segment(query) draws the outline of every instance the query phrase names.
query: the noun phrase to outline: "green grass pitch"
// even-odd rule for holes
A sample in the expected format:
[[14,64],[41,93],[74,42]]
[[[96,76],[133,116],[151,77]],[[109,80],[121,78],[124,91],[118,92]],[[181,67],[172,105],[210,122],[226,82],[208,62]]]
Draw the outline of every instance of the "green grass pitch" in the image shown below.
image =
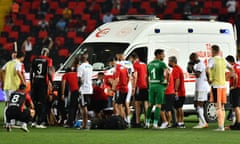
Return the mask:
[[[49,127],[46,129],[41,129],[31,128],[29,133],[24,132],[19,129],[13,129],[12,132],[7,132],[2,126],[2,117],[4,104],[0,103],[1,118],[0,139],[0,144],[159,144],[222,144],[240,144],[240,131],[234,131],[216,132],[212,130],[217,127],[216,123],[210,123],[209,128],[205,129],[192,129],[193,126],[197,124],[197,120],[196,116],[185,117],[186,129],[181,129],[171,128],[163,130],[157,130],[138,128],[131,128],[124,130],[85,130],[69,129],[61,127]],[[227,126],[230,122],[226,121]]]

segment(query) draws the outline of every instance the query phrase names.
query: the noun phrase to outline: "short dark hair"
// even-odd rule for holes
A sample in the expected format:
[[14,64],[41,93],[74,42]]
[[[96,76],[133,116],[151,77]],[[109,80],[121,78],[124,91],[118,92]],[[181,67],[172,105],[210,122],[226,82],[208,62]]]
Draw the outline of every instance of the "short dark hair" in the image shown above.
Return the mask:
[[19,90],[23,90],[26,89],[26,85],[24,84],[20,84],[19,89]]
[[25,55],[22,51],[18,51],[16,57],[16,58],[20,58],[25,56]]
[[162,49],[156,49],[154,53],[155,56],[159,55],[157,54],[161,54],[165,51]]
[[174,62],[176,64],[177,64],[177,60],[176,56],[170,56],[169,59],[169,61]]
[[191,53],[189,57],[190,60],[194,60],[194,59],[197,55],[197,53]]
[[211,47],[213,51],[215,51],[217,54],[220,50],[220,49],[218,45],[212,45],[212,47]]
[[134,54],[131,54],[131,57],[134,59],[138,59],[139,57],[136,53],[132,53]]
[[235,60],[234,57],[232,55],[228,55],[225,59],[229,62],[233,62],[234,64]]

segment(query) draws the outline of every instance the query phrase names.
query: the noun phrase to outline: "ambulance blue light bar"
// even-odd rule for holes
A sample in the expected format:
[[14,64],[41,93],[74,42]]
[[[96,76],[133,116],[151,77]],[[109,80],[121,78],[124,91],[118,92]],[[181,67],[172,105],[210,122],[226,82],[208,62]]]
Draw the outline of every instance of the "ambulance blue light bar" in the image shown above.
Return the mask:
[[229,34],[230,33],[229,29],[220,29],[220,33],[223,34]]
[[160,33],[160,29],[159,28],[155,28],[157,29],[154,29],[155,33]]

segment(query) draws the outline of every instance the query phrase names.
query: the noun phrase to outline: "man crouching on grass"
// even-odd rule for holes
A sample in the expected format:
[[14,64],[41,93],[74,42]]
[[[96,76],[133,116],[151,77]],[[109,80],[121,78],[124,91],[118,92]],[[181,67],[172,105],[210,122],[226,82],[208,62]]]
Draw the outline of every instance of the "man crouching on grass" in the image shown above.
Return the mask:
[[[22,122],[21,129],[22,130],[26,132],[29,132],[27,125],[28,122],[31,121],[35,114],[34,106],[32,101],[30,95],[25,93],[26,85],[22,84],[19,87],[19,89],[11,94],[8,104],[8,107],[6,111],[6,115],[7,121],[6,128],[9,133],[11,130],[10,120],[13,119],[14,119],[18,120]],[[29,106],[29,109],[23,109],[25,108],[25,104],[26,102]]]

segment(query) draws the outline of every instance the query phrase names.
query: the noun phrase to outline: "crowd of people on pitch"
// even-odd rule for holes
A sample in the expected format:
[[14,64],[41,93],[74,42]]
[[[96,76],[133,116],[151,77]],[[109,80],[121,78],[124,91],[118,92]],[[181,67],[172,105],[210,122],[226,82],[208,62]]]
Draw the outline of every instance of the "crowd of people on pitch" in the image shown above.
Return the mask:
[[[48,58],[49,51],[47,48],[43,48],[40,55],[32,60],[30,72],[30,82],[28,83],[24,74],[25,73],[23,61],[25,56],[23,52],[19,51],[12,54],[12,60],[8,61],[1,69],[1,85],[5,93],[6,99],[6,104],[4,112],[4,127],[10,132],[14,127],[18,127],[29,133],[28,124],[32,127],[41,128],[46,128],[50,125],[60,125],[67,128],[90,129],[90,125],[89,120],[103,119],[110,115],[118,116],[125,120],[128,127],[141,128],[165,129],[170,127],[185,128],[183,106],[186,94],[185,90],[183,69],[178,65],[178,59],[174,56],[168,57],[168,64],[164,62],[165,54],[164,49],[156,49],[154,53],[155,58],[147,64],[141,61],[136,52],[129,56],[127,61],[121,52],[109,61],[111,75],[100,71],[93,80],[93,66],[88,62],[88,52],[81,53],[73,62],[63,75],[58,93],[55,93],[53,80],[54,70],[52,66],[52,59]],[[240,65],[231,54],[225,58],[221,57],[219,45],[212,45],[211,50],[212,57],[208,61],[207,65],[193,52],[189,57],[188,72],[196,77],[195,94],[194,98],[196,110],[198,114],[198,124],[192,128],[198,129],[203,128],[208,128],[208,124],[204,116],[204,102],[208,101],[208,94],[210,93],[209,101],[216,104],[216,111],[218,127],[215,131],[225,131],[225,129],[240,130],[240,101],[239,97],[240,89]],[[230,80],[230,94],[234,117],[233,123],[228,127],[224,127],[225,119],[225,112],[224,105],[227,101],[226,96],[226,81]],[[226,75],[226,67],[230,71]],[[237,59],[240,59],[240,53],[239,51]],[[144,119],[140,118],[144,114]]]

